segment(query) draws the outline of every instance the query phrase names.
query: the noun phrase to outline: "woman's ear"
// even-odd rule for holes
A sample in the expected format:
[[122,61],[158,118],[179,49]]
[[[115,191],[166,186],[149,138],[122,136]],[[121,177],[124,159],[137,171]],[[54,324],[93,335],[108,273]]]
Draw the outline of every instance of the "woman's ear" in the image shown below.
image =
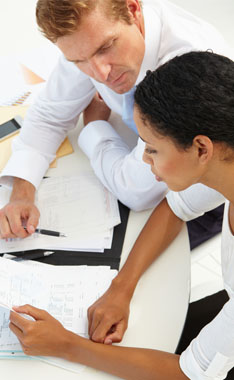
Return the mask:
[[212,158],[213,154],[213,150],[214,148],[213,143],[210,139],[210,138],[204,135],[197,135],[193,140],[193,146],[197,149],[198,157],[201,163],[206,163]]

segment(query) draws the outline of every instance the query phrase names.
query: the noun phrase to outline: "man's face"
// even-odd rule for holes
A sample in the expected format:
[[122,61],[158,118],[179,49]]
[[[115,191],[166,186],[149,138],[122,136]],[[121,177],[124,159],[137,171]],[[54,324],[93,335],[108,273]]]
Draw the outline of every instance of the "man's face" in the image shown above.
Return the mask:
[[97,81],[102,83],[114,91],[120,94],[124,93],[130,90],[136,82],[144,56],[145,49],[143,16],[137,0],[127,0],[130,12],[132,16],[132,24],[130,25],[120,20],[111,20],[98,5],[95,10],[84,16],[78,30],[71,35],[60,37],[57,41],[57,45],[63,53],[66,59],[75,63],[80,70]]

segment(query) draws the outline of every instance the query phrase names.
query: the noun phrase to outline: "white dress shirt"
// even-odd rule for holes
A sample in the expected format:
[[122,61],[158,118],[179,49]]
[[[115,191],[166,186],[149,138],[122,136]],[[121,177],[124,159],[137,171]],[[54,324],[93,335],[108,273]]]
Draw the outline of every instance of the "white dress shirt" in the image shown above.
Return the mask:
[[[57,149],[69,130],[76,125],[79,115],[90,102],[96,91],[100,93],[103,99],[112,110],[121,116],[122,110],[123,96],[118,94],[84,74],[72,63],[61,57],[45,88],[27,114],[20,135],[15,140],[13,146],[13,153],[5,169],[2,174],[1,183],[10,184],[13,176],[22,178],[30,182],[37,188],[50,163],[54,158]],[[157,183],[149,167],[142,160],[142,155],[144,148],[144,144],[140,139],[132,151],[108,122],[98,121],[89,124],[83,129],[79,137],[78,142],[81,148],[87,155],[96,174],[105,186],[121,201],[134,210],[140,210],[152,207],[159,203],[165,195],[167,189],[165,183]],[[223,39],[214,28],[196,17],[165,0],[144,0],[143,5],[145,24],[145,54],[136,85],[144,78],[147,70],[154,70],[160,65],[177,55],[193,50],[204,50],[211,49],[216,52],[225,55],[231,54]]]
[[[201,330],[199,334],[182,354],[180,358],[180,366],[184,373],[192,380],[221,380],[225,378],[229,370],[234,367],[234,265],[234,237],[230,229],[228,218],[229,202],[226,200],[225,207],[222,234],[222,246],[221,250],[222,268],[224,286],[229,295],[230,299],[215,318]],[[183,220],[187,221],[199,216],[224,202],[224,197],[213,190],[201,185],[195,185],[180,193],[168,192],[167,199],[170,207],[177,216]]]

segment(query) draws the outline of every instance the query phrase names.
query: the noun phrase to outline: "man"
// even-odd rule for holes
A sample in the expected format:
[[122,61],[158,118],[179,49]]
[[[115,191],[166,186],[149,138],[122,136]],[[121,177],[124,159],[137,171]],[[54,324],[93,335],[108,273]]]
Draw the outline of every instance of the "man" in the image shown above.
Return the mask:
[[[0,232],[2,238],[17,237],[23,238],[34,232],[39,218],[39,212],[34,204],[35,191],[67,132],[76,125],[79,114],[88,106],[97,90],[105,102],[114,112],[124,116],[124,120],[133,130],[131,106],[127,113],[128,103],[132,101],[131,89],[143,79],[147,70],[153,70],[173,57],[192,50],[205,50],[210,49],[227,56],[229,51],[220,35],[209,25],[166,1],[145,0],[143,8],[138,0],[60,0],[39,0],[37,6],[37,22],[45,36],[56,44],[61,50],[63,54],[46,87],[29,111],[19,137],[14,144],[14,152],[2,175],[1,183],[13,183],[13,189],[10,202],[0,213]],[[158,204],[164,196],[167,189],[165,183],[156,183],[150,169],[142,162],[143,143],[140,139],[132,152],[108,122],[97,121],[86,126],[81,133],[78,141],[80,146],[87,155],[96,174],[105,186],[117,196],[120,201],[136,211],[152,207]],[[26,223],[26,231],[22,226],[22,218]]]

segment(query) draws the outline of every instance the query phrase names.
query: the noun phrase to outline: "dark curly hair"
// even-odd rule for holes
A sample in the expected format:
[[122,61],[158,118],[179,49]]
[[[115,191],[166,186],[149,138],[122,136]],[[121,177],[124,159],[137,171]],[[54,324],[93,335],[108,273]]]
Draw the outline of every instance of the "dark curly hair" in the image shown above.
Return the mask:
[[229,147],[234,148],[234,62],[226,57],[207,51],[208,52],[192,52],[176,57],[163,65],[153,72],[148,72],[145,78],[137,87],[135,94],[135,103],[140,113],[142,121],[150,124],[152,129],[165,136],[171,137],[179,147],[186,149],[192,145],[194,137],[199,134],[206,135],[214,142],[225,142]]

